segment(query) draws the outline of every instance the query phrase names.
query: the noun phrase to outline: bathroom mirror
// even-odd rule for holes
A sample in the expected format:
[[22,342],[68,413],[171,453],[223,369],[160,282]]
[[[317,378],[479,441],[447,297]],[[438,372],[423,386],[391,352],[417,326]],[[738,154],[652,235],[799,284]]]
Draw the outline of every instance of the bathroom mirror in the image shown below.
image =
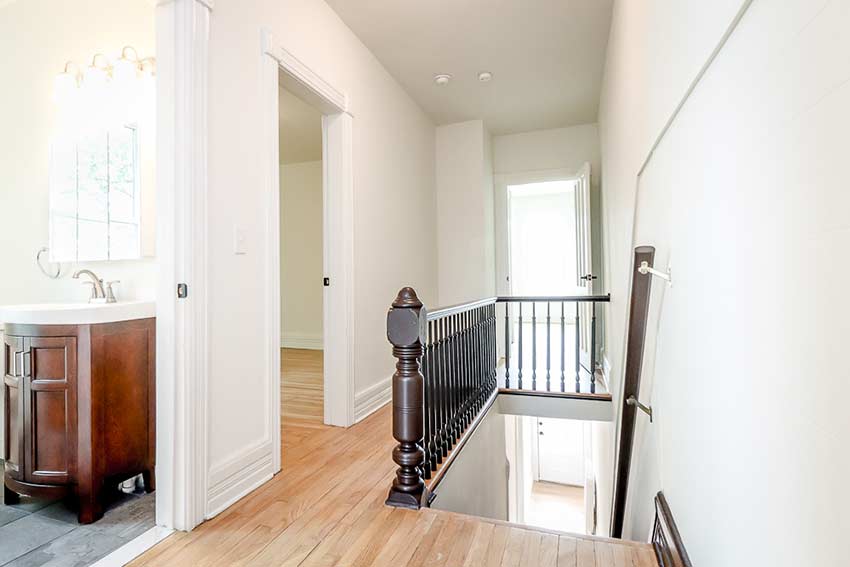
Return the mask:
[[139,131],[137,124],[122,124],[108,128],[98,128],[74,135],[54,138],[51,150],[50,199],[50,255],[53,262],[95,261],[136,259],[142,256],[142,186],[140,175]]

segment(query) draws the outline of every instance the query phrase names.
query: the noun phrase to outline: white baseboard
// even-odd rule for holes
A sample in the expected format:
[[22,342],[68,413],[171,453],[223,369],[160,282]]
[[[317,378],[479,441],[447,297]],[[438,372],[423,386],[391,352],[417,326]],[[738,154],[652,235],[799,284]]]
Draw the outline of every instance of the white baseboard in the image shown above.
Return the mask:
[[287,348],[300,349],[319,350],[323,350],[323,336],[319,334],[293,333],[283,333],[281,336],[281,348]]
[[171,529],[158,526],[152,528],[95,562],[89,567],[122,567],[130,562],[166,538],[175,531]]
[[355,423],[359,422],[367,417],[392,400],[392,377],[388,377],[378,383],[367,388],[362,391],[355,394]]
[[273,459],[271,442],[266,442],[235,455],[224,463],[211,468],[209,476],[209,485],[207,495],[207,506],[206,519],[212,518],[272,478],[273,474]]

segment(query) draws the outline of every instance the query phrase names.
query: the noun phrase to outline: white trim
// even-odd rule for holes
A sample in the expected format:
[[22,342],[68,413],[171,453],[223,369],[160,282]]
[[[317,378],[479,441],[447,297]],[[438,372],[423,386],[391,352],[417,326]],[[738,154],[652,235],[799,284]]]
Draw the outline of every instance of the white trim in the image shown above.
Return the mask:
[[324,114],[343,112],[348,112],[348,99],[347,94],[337,89],[312,69],[305,64],[284,47],[276,44],[273,34],[267,30],[263,30],[261,39],[263,49],[263,53],[273,58],[281,69],[294,80],[326,102],[331,108],[321,108]]
[[281,337],[281,348],[303,349],[312,350],[323,350],[323,335],[319,334],[287,333],[283,333]]
[[[285,49],[278,46],[269,30],[261,30],[263,76],[262,80],[266,149],[264,169],[267,196],[266,289],[267,320],[266,325],[269,396],[270,428],[274,447],[280,447],[280,316],[280,237],[278,117],[278,89],[282,80],[289,89],[295,83],[297,93],[323,111],[323,273],[332,283],[323,291],[324,403],[324,422],[329,425],[348,426],[354,424],[355,414],[354,404],[353,261],[354,206],[352,161],[353,145],[353,117],[347,112],[348,100],[343,91],[335,87]],[[274,472],[280,471],[280,451],[274,450]]]
[[323,330],[324,336],[324,420],[326,424],[346,427],[355,423],[355,373],[354,360],[355,344],[354,321],[354,223],[353,162],[353,117],[347,113],[323,116],[323,185],[324,221],[323,225],[324,273],[331,279],[331,285],[324,288]]
[[[204,520],[206,507],[207,427],[206,398],[208,363],[206,283],[207,279],[207,81],[210,14],[211,3],[196,0],[172,0],[158,4],[156,17],[157,39],[157,255],[159,265],[157,295],[157,524],[188,531]],[[176,299],[177,282],[189,284],[189,298]]]
[[152,528],[90,565],[90,567],[122,567],[174,533],[172,529],[157,526]]
[[208,494],[207,518],[212,518],[244,496],[272,478],[274,462],[273,455],[281,453],[267,440],[252,447],[247,448],[232,456],[225,462],[211,469],[209,475],[209,482],[210,486]]
[[355,423],[359,422],[367,417],[388,403],[392,401],[392,378],[391,376],[359,392],[355,396]]
[[[263,102],[264,145],[267,151],[267,158],[264,167],[267,197],[265,282],[267,281],[265,334],[269,343],[266,356],[266,381],[269,404],[267,410],[269,418],[266,432],[271,436],[272,468],[274,473],[281,471],[280,410],[280,348],[281,343],[280,250],[280,175],[279,154],[279,118],[278,65],[263,52],[261,56],[261,95]],[[264,44],[268,34],[262,33]]]

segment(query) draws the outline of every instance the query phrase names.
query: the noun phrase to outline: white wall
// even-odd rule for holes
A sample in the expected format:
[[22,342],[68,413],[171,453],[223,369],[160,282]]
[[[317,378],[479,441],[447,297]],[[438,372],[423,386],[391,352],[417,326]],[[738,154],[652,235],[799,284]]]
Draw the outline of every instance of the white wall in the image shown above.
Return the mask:
[[437,241],[438,250],[439,304],[445,306],[493,296],[495,287],[495,254],[493,214],[493,192],[492,153],[489,134],[481,120],[475,120],[437,127],[436,134]]
[[597,124],[587,124],[577,126],[534,131],[493,137],[494,172],[498,174],[505,173],[516,173],[552,169],[565,169],[577,172],[585,162],[589,162],[597,178],[600,171],[600,153]]
[[506,451],[506,434],[505,417],[498,411],[498,407],[495,403],[490,409],[456,458],[437,488],[436,497],[430,506],[437,509],[507,521],[509,504],[509,463]]
[[[48,245],[48,184],[50,141],[57,119],[53,101],[54,78],[63,70],[66,61],[72,60],[85,67],[96,52],[116,57],[125,45],[133,45],[142,56],[155,55],[154,6],[147,0],[77,0],[70,2],[55,0],[26,0],[0,6],[0,50],[6,55],[0,59],[0,76],[4,79],[0,93],[0,251],[4,277],[0,278],[0,304],[73,301],[84,301],[88,298],[87,287],[69,277],[74,268],[89,267],[107,280],[122,280],[116,288],[119,299],[153,298],[156,263],[151,259],[66,265],[61,280],[51,280],[40,272],[34,260],[39,247]],[[155,190],[150,170],[143,182],[143,191],[149,195]],[[148,228],[154,224],[152,217],[143,221]]]
[[[428,305],[436,300],[435,200],[434,189],[434,125],[326,4],[319,0],[219,0],[211,14],[209,93],[209,312],[210,368],[208,397],[209,435],[209,465],[213,481],[224,479],[228,471],[262,461],[279,448],[270,446],[269,417],[261,408],[267,408],[266,344],[264,326],[264,303],[266,220],[262,157],[264,151],[263,94],[261,90],[261,28],[269,28],[277,42],[333,85],[348,94],[353,117],[354,227],[354,307],[355,391],[361,393],[372,386],[388,386],[394,363],[386,337],[386,311],[401,286],[413,285]],[[246,228],[246,255],[233,255],[233,225]]]
[[783,2],[754,1],[660,142],[639,179],[637,173],[666,120],[742,5],[738,2],[619,2],[615,9],[600,121],[605,172],[604,200],[612,292],[618,302],[608,344],[622,343],[631,246],[639,243],[657,246],[657,264],[672,264],[674,286],[654,290],[651,316],[658,326],[648,346],[652,359],[645,371],[642,399],[653,404],[656,423],[639,428],[627,527],[629,536],[645,540],[651,516],[651,498],[658,488],[665,491],[694,565],[846,565],[842,540],[850,527],[845,511],[850,495],[845,481],[850,471],[845,434],[850,428],[846,403],[850,390],[842,364],[850,300],[839,291],[850,285],[850,268],[843,259],[850,243],[846,173],[846,133],[850,127],[850,49],[850,5],[845,2],[790,0]]
[[322,161],[313,161],[300,163],[282,164],[280,171],[281,197],[281,346],[292,348],[322,348],[323,279],[323,236]]

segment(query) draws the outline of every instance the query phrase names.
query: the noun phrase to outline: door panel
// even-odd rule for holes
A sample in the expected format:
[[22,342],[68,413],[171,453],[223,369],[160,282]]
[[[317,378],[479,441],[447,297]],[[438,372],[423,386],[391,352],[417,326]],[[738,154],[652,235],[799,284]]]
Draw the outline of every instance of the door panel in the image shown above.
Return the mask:
[[24,356],[26,341],[23,337],[4,336],[3,344],[4,358],[4,365],[3,392],[5,408],[3,425],[5,429],[4,445],[2,455],[5,462],[5,468],[11,477],[17,480],[23,480],[24,466],[24,431],[23,392]]
[[28,482],[39,483],[66,483],[71,475],[70,464],[74,461],[72,452],[75,446],[75,401],[77,365],[76,360],[76,339],[72,337],[35,337],[30,339],[29,356],[31,360],[30,377],[27,383],[26,443],[30,450],[30,458],[26,468]]
[[583,486],[585,478],[585,447],[584,422],[551,418],[538,418],[538,470],[539,480],[544,481],[579,486]]
[[[587,162],[577,173],[575,194],[576,200],[576,235],[577,283],[579,287],[583,289],[585,295],[594,295],[594,280],[592,256],[591,219],[591,201],[590,196],[591,174],[590,166]],[[579,307],[580,313],[580,353],[582,365],[590,372],[591,325],[593,305],[589,303],[580,303]]]

